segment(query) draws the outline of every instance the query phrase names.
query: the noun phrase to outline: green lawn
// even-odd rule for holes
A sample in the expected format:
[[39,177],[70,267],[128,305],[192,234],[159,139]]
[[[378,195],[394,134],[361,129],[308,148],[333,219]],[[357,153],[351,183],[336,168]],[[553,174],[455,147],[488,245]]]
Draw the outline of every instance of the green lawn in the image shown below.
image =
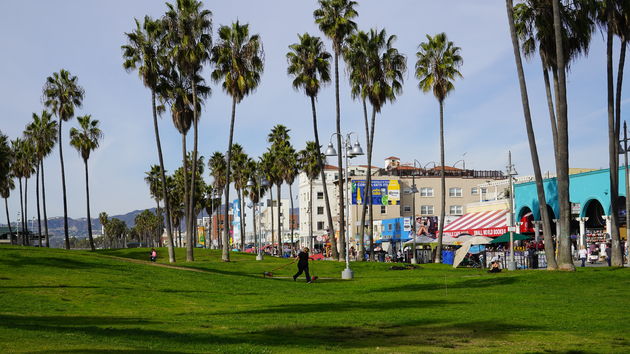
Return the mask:
[[[195,250],[197,261],[191,264],[181,261],[177,265],[201,269],[207,272],[194,272],[123,261],[110,256],[148,260],[148,249],[135,249],[92,252],[0,246],[0,352],[183,352],[251,352],[255,353],[334,352],[440,352],[444,351],[513,353],[520,352],[630,352],[630,269],[585,268],[573,273],[533,271],[493,274],[432,264],[415,270],[391,271],[388,264],[371,263],[353,264],[356,280],[338,281],[343,264],[321,261],[312,264],[312,273],[324,278],[312,284],[285,278],[263,279],[262,273],[288,261],[269,258],[257,263],[252,255],[232,254],[232,263],[222,263],[218,251]],[[273,274],[288,278],[296,268],[292,265]],[[166,249],[159,249],[159,262],[165,263]],[[183,250],[178,250],[179,260],[185,259]]]

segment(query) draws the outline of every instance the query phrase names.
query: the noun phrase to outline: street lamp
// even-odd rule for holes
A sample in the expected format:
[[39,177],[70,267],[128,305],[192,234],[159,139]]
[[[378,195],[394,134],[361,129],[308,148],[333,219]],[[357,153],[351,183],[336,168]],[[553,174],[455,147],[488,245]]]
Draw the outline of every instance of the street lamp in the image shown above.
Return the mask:
[[462,167],[463,165],[462,169],[465,170],[465,160],[462,159],[457,161],[453,164],[452,168],[453,167],[456,168],[454,167],[458,164],[456,163],[462,162]]
[[514,199],[513,176],[518,174],[514,167],[514,164],[512,164],[511,155],[511,151],[509,151],[508,160],[507,170],[507,174],[510,180],[510,195],[509,199],[510,209],[508,213],[508,225],[510,236],[510,255],[508,263],[508,270],[512,271],[516,269],[516,265],[514,257],[514,231],[515,227],[514,220]]
[[415,212],[415,196],[418,190],[415,184],[416,163],[418,167],[423,165],[415,159],[413,161],[414,170],[412,172],[412,185],[411,189],[412,197],[412,216],[411,220],[412,240],[412,253],[411,264],[417,264],[416,251],[416,230],[415,223],[416,225]]
[[427,169],[426,168],[429,164],[433,164],[434,169],[437,165],[436,166],[436,162],[432,161],[431,161],[429,162],[428,163],[424,165],[423,169]]
[[[264,258],[262,251],[262,246],[261,242],[262,234],[261,221],[260,200],[263,195],[263,187],[267,187],[270,183],[262,176],[253,176],[247,183],[247,187],[255,187],[256,183],[253,178],[255,177],[257,179],[258,183],[259,194],[258,198],[259,202],[254,205],[258,210],[258,226],[259,234],[257,238],[257,248],[258,250],[256,258],[257,261],[262,261]],[[254,216],[256,212],[254,209]]]
[[[357,133],[350,132],[345,135],[345,141],[343,135],[334,132],[331,136],[329,144],[325,152],[325,156],[337,156],[337,153],[332,144],[332,139],[335,135],[339,135],[342,140],[343,151],[341,151],[345,160],[345,178],[348,178],[348,157],[352,157],[364,155],[363,151],[357,139],[353,146],[351,143],[351,135]],[[349,227],[348,223],[349,209],[349,200],[347,183],[344,183],[344,192],[346,200],[345,207],[346,205],[346,220],[341,220],[341,222],[345,222],[346,227],[345,228],[346,249],[345,253],[346,263],[346,268],[342,272],[342,279],[353,279],[353,272],[350,268],[349,261]],[[341,184],[341,178],[339,180]]]

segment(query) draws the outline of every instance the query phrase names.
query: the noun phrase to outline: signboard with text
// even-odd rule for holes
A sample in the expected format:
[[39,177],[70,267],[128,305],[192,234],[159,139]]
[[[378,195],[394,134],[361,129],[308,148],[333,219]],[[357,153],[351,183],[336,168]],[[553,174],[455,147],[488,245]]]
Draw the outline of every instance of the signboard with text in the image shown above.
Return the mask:
[[[372,200],[372,205],[400,205],[400,185],[398,180],[372,180],[371,182]],[[363,205],[368,197],[368,191],[366,187],[366,180],[356,180],[352,182],[352,205]]]

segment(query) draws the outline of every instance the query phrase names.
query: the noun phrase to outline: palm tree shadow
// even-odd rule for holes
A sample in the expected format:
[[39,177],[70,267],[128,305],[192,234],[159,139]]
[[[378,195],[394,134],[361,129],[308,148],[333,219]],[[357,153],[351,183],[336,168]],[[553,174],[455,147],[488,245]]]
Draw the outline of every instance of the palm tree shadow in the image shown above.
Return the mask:
[[487,278],[475,279],[471,279],[459,282],[453,284],[435,283],[409,284],[393,287],[380,288],[369,290],[369,292],[411,292],[415,291],[438,290],[444,289],[446,287],[450,289],[466,289],[481,288],[497,286],[510,285],[516,283],[518,280],[514,277],[485,277]]

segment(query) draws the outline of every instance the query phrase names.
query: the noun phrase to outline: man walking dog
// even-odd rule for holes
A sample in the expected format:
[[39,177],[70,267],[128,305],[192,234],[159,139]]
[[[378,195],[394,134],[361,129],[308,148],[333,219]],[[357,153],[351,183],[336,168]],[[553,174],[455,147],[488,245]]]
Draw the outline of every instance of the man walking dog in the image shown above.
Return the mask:
[[304,272],[306,276],[307,283],[311,283],[312,281],[311,277],[309,273],[308,263],[309,257],[309,249],[305,246],[302,251],[297,255],[296,260],[298,260],[297,267],[298,267],[298,271],[293,277],[294,281]]

